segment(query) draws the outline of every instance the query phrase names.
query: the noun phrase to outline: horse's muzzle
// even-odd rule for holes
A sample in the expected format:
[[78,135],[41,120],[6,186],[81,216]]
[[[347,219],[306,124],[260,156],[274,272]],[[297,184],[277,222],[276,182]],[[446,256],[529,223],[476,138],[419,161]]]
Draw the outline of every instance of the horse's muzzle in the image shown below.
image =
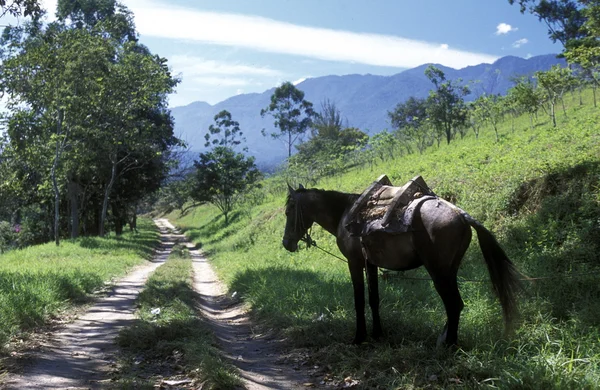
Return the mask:
[[298,248],[297,242],[293,242],[293,241],[287,239],[283,239],[282,242],[283,246],[289,251],[291,252],[295,252]]

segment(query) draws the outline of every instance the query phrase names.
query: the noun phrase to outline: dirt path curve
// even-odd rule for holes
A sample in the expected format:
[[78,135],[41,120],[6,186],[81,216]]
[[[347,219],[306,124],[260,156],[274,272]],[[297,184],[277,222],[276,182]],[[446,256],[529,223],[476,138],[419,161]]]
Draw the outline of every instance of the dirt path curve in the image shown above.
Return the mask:
[[135,301],[149,275],[166,261],[175,242],[185,242],[192,254],[194,274],[194,287],[199,294],[201,303],[199,309],[207,319],[224,352],[224,356],[237,366],[248,390],[279,389],[299,389],[309,382],[309,370],[296,355],[288,356],[283,353],[279,342],[267,336],[254,334],[252,324],[243,306],[232,302],[206,258],[181,234],[165,219],[154,220],[161,232],[161,245],[151,263],[135,268],[129,275],[118,281],[107,295],[101,298],[80,317],[44,341],[39,349],[27,352],[26,357],[30,361],[24,365],[23,373],[8,376],[0,386],[2,390],[41,389],[100,389],[110,387],[111,381],[109,377],[117,350],[114,340],[120,329],[134,323]]
[[[293,356],[287,355],[282,349],[281,342],[266,335],[256,334],[253,326],[243,305],[234,303],[226,294],[226,289],[216,275],[207,259],[182,235],[180,241],[186,242],[192,256],[194,273],[194,289],[200,294],[201,300],[200,310],[208,322],[217,338],[225,356],[238,368],[247,390],[280,389],[298,389],[305,388],[305,384],[311,383],[310,374],[310,368],[302,364],[302,359],[298,359],[297,354]],[[177,232],[176,228],[166,220],[159,222]]]
[[113,341],[120,329],[134,322],[135,301],[149,275],[157,268],[165,262],[173,246],[173,235],[169,234],[169,229],[157,222],[161,235],[161,245],[150,263],[138,267],[121,280],[117,281],[107,296],[101,298],[81,316],[44,342],[39,350],[29,352],[31,360],[25,367],[22,374],[8,377],[0,387],[7,389],[91,389],[108,387],[110,367],[116,348]]

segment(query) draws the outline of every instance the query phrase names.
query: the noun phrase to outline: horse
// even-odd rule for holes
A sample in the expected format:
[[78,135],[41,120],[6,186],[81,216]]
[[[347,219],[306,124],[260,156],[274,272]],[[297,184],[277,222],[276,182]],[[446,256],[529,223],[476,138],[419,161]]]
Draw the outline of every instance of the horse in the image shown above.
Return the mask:
[[314,222],[336,237],[337,245],[341,253],[346,257],[353,287],[356,318],[356,332],[352,344],[361,344],[366,340],[367,334],[365,315],[364,275],[365,271],[369,289],[369,304],[372,312],[373,326],[372,337],[377,340],[383,335],[379,310],[378,267],[399,272],[425,266],[445,307],[447,320],[436,344],[457,345],[460,314],[464,306],[458,287],[457,274],[462,259],[470,244],[472,236],[471,227],[477,232],[478,240],[487,266],[494,291],[501,304],[507,330],[517,313],[516,294],[520,288],[519,273],[489,230],[463,210],[443,199],[436,197],[422,200],[416,208],[408,232],[399,234],[376,232],[370,236],[371,250],[364,251],[361,237],[352,236],[346,228],[349,211],[360,195],[317,189],[306,189],[301,185],[296,191],[289,185],[285,210],[286,222],[282,243],[289,252],[296,252],[300,240],[312,243],[308,232]]

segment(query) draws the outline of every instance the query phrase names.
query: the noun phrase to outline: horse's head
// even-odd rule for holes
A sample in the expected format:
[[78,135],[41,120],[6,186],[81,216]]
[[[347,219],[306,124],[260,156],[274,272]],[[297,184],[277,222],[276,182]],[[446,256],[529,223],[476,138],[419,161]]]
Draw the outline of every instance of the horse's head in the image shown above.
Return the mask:
[[304,239],[308,230],[312,225],[314,221],[306,210],[305,207],[305,198],[308,192],[301,184],[298,190],[294,190],[291,186],[288,185],[288,195],[285,212],[286,216],[286,225],[282,243],[287,250],[293,252],[297,250],[299,241]]

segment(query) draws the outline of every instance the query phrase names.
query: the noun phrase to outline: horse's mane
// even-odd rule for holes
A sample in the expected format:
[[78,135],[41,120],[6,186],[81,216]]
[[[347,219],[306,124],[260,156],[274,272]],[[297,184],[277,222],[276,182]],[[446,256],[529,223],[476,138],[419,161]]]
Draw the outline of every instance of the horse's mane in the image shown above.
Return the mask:
[[[351,198],[353,203],[359,196],[359,194],[355,194],[340,192],[341,191],[319,189],[315,188],[308,189],[304,188],[300,188],[297,190],[295,190],[295,193],[306,194],[311,194],[324,195],[328,199],[332,199],[331,202],[335,205],[339,205]],[[292,200],[292,194],[289,192],[286,201],[286,205],[287,207]]]

